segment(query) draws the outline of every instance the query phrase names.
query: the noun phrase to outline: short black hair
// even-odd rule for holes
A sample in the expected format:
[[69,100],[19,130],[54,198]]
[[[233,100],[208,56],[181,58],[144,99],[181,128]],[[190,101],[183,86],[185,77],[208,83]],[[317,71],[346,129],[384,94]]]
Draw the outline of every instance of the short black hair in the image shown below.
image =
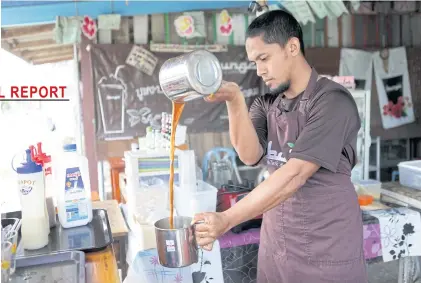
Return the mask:
[[289,12],[282,10],[273,10],[264,13],[253,20],[249,26],[246,33],[246,38],[254,37],[258,36],[262,36],[265,43],[269,44],[278,43],[283,47],[290,38],[295,37],[299,39],[301,53],[305,55],[302,29],[300,25],[296,19]]

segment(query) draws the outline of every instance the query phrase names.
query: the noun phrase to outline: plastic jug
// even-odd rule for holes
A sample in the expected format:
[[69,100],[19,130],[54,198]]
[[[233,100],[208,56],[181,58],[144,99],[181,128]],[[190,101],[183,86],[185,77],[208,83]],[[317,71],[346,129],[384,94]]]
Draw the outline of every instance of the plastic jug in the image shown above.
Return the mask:
[[63,146],[64,153],[53,165],[54,169],[53,174],[55,183],[55,187],[57,190],[57,204],[59,220],[62,226],[66,228],[81,226],[85,225],[92,221],[92,214],[91,191],[88,165],[88,161],[86,157],[78,154],[76,151],[76,144],[67,144]]
[[42,248],[48,244],[49,238],[48,239],[49,230],[48,217],[45,212],[45,193],[44,174],[42,166],[32,161],[30,149],[26,149],[26,161],[21,164],[21,166],[16,168],[16,172],[18,173],[18,182],[22,212],[22,226],[21,230],[23,247],[29,250]]

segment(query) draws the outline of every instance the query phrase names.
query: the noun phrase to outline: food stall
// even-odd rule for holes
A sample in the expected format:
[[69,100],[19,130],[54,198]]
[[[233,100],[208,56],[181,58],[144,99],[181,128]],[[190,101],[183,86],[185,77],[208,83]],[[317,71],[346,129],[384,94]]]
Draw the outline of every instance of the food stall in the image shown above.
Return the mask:
[[[51,22],[47,28],[44,23],[41,30],[57,35],[56,24],[64,34],[72,31],[63,27],[67,25],[81,25],[80,21],[73,22],[71,18],[83,15],[79,43],[69,42],[72,36],[59,39],[79,47],[76,52],[73,48],[58,51],[57,60],[77,58],[80,69],[84,140],[84,154],[88,157],[92,191],[104,198],[100,188],[105,185],[108,172],[98,170],[107,160],[115,159],[121,173],[113,173],[113,198],[120,201],[94,202],[93,222],[83,231],[75,231],[70,241],[62,242],[73,231],[66,231],[58,227],[51,235],[52,239],[47,249],[34,254],[40,256],[64,251],[85,275],[87,282],[118,282],[118,268],[124,282],[253,282],[256,277],[257,259],[260,237],[259,219],[230,231],[217,240],[211,252],[200,250],[198,263],[182,268],[165,268],[159,264],[153,222],[168,215],[168,190],[169,170],[168,123],[164,118],[171,110],[171,105],[159,85],[158,72],[163,62],[172,57],[198,49],[206,49],[214,53],[220,62],[224,78],[239,83],[249,105],[264,89],[253,65],[248,62],[244,48],[245,30],[256,14],[248,12],[249,2],[231,1],[225,2],[211,1],[181,2],[176,5],[158,1],[153,4],[143,1],[102,1],[97,4],[89,1],[63,1],[63,3],[45,3],[41,5],[23,6],[9,4],[2,19],[7,37],[3,44],[12,52],[25,50],[25,41],[18,42],[14,48],[12,43],[24,33],[22,29],[5,26],[24,24],[27,18],[40,22]],[[357,104],[362,123],[358,138],[358,163],[353,172],[356,191],[361,197],[365,257],[368,265],[399,260],[399,279],[409,283],[416,275],[417,256],[421,255],[421,248],[415,239],[419,236],[421,197],[412,182],[406,183],[401,172],[401,183],[380,183],[379,161],[373,169],[370,153],[376,133],[372,132],[373,119],[379,120],[378,108],[375,115],[373,109],[379,98],[377,89],[359,87],[362,74],[349,68],[341,68],[341,48],[365,48],[356,44],[353,17],[360,23],[358,8],[347,6],[321,18],[303,14],[299,17],[304,29],[307,59],[324,74],[348,87]],[[195,177],[201,185],[186,195],[176,186],[176,211],[182,215],[190,215],[203,211],[218,211],[222,194],[234,198],[251,190],[268,175],[263,167],[248,168],[239,161],[229,141],[227,115],[224,105],[209,106],[200,100],[188,106],[177,130],[180,134],[177,146],[188,150],[179,150],[177,154],[176,171],[177,180]],[[412,91],[420,87],[415,66],[420,63],[419,51],[409,48],[407,54]],[[410,132],[419,127],[419,120],[409,117],[406,122]],[[279,3],[269,3],[256,12],[261,13],[268,9],[280,9]],[[417,96],[406,95],[408,104],[420,105]],[[35,63],[52,62],[57,59],[39,58],[33,54]],[[296,15],[299,7],[284,6]],[[409,175],[416,175],[420,171],[411,167]],[[369,180],[373,171],[378,172],[376,180]],[[6,218],[19,218],[18,214],[5,214]],[[23,258],[27,255],[21,249],[18,254]],[[83,257],[88,266],[82,271]],[[404,125],[392,121],[393,127]],[[106,100],[111,95],[118,99]],[[43,44],[52,44],[41,38]],[[354,42],[344,40],[354,37]],[[21,52],[24,58],[29,53]],[[86,246],[75,246],[76,242]],[[67,247],[63,250],[58,243]]]

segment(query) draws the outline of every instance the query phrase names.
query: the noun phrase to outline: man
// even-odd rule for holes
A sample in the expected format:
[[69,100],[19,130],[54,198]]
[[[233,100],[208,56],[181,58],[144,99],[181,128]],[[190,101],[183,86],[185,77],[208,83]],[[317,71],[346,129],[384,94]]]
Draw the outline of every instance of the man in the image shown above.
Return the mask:
[[196,224],[196,238],[199,245],[209,250],[216,239],[233,227],[263,213],[258,263],[257,283],[277,283],[367,283],[367,278],[363,253],[363,230],[361,213],[354,187],[350,179],[351,171],[356,162],[356,140],[360,125],[359,115],[353,98],[345,88],[325,78],[320,78],[315,70],[307,62],[304,56],[304,48],[302,31],[296,19],[285,11],[269,11],[255,19],[250,25],[247,32],[246,49],[250,61],[255,62],[258,74],[270,89],[270,93],[257,98],[251,106],[249,116],[244,98],[237,84],[225,81],[219,91],[209,101],[226,101],[228,109],[231,141],[243,162],[249,165],[265,162],[271,174],[269,178],[259,185],[241,201],[227,211],[220,213],[202,213],[195,216],[194,222],[202,220],[203,224]]

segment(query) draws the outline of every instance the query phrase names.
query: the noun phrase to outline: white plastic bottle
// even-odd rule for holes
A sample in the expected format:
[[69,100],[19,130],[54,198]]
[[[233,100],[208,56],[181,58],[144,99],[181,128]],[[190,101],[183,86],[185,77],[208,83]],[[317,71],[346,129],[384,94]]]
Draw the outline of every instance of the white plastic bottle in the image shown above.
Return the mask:
[[41,248],[47,245],[49,240],[48,236],[49,232],[49,227],[48,216],[45,212],[45,188],[43,167],[37,164],[31,160],[31,153],[28,148],[26,151],[26,162],[16,169],[18,176],[18,182],[22,212],[22,227],[21,229],[22,241],[24,249],[32,250]]
[[87,224],[92,221],[92,210],[91,193],[88,163],[87,157],[80,155],[76,152],[76,144],[65,144],[63,147],[64,153],[57,161],[57,165],[54,161],[54,169],[53,173],[57,191],[57,205],[59,220],[61,224],[64,228],[68,228],[86,225]]

